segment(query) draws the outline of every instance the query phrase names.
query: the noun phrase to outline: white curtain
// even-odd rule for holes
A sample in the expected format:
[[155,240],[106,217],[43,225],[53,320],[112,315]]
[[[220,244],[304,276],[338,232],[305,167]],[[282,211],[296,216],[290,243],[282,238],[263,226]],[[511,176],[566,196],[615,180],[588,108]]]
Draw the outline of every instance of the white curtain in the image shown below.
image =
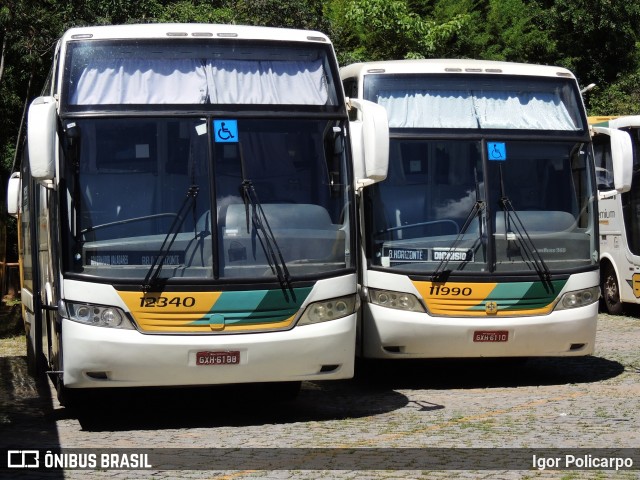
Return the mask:
[[378,103],[386,108],[390,127],[394,128],[479,128],[469,92],[444,91],[436,93],[424,91],[411,92],[393,91],[379,93]]
[[552,92],[530,93],[501,92],[493,91],[484,92],[462,91],[434,91],[379,91],[378,103],[386,108],[389,120],[389,126],[393,128],[482,128],[557,130],[578,130],[560,96]]
[[165,59],[92,59],[90,65],[83,71],[71,96],[70,104],[85,105],[118,104],[192,104],[205,103],[207,84],[205,69],[202,62],[192,59],[173,59],[169,62]]
[[327,87],[321,60],[310,62],[284,61],[242,61],[226,60],[207,63],[207,77],[211,104],[229,104],[233,103],[248,104],[293,104],[326,105],[328,98]]
[[215,60],[202,61],[193,59],[156,59],[152,60],[136,59],[93,59],[81,75],[71,94],[70,104],[85,105],[118,104],[201,104],[207,102],[215,104],[292,104],[325,105],[329,101],[327,84],[321,60],[305,62],[299,61]]

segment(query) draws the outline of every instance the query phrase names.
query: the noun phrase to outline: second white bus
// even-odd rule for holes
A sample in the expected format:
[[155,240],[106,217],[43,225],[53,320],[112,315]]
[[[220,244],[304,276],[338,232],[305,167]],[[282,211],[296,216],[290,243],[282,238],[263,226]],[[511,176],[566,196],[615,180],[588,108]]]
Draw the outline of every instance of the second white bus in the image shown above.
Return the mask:
[[608,313],[618,315],[623,313],[625,304],[640,304],[640,222],[638,215],[640,208],[640,190],[638,186],[638,175],[640,164],[640,116],[625,116],[617,118],[611,117],[606,119],[589,117],[593,133],[597,183],[599,196],[599,221],[601,257],[601,284],[602,304]]
[[386,180],[365,189],[359,208],[363,230],[361,250],[363,306],[359,323],[359,354],[366,358],[514,357],[590,355],[594,350],[599,298],[597,202],[591,141],[585,109],[576,79],[570,71],[557,67],[469,60],[407,60],[355,64],[340,69],[346,97],[370,100],[386,108],[390,126],[389,171]]

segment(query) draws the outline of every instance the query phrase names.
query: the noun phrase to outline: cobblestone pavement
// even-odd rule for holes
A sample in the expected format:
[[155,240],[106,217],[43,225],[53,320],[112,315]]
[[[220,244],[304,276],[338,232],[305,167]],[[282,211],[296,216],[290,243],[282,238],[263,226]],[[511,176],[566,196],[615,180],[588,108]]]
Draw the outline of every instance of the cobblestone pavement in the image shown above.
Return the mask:
[[[0,448],[83,449],[165,452],[159,463],[178,464],[186,470],[145,469],[141,470],[70,469],[38,472],[37,478],[188,479],[409,479],[413,478],[514,479],[640,479],[640,314],[615,318],[601,313],[595,355],[582,358],[531,359],[524,364],[495,361],[435,361],[379,362],[358,366],[356,379],[338,382],[305,382],[297,400],[284,404],[270,403],[267,390],[246,387],[160,390],[147,389],[126,394],[119,392],[91,405],[87,415],[79,415],[60,406],[49,383],[36,383],[26,373],[25,357],[0,355]],[[547,449],[554,453],[577,449],[578,454],[598,457],[599,449],[619,449],[636,457],[635,470],[540,470],[512,461],[518,456],[543,458]],[[24,470],[11,470],[9,478],[28,478]]]

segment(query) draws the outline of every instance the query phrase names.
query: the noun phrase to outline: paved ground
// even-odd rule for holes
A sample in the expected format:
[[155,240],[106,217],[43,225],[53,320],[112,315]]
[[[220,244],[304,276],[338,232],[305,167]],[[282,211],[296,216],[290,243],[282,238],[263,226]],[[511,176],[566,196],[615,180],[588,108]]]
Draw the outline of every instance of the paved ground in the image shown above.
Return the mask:
[[[63,470],[39,472],[37,477],[74,479],[79,478],[317,479],[484,478],[513,479],[640,478],[640,328],[640,314],[621,317],[600,316],[596,355],[584,358],[534,359],[523,365],[511,365],[500,362],[466,362],[420,361],[359,365],[356,380],[305,384],[297,400],[287,404],[271,404],[264,389],[234,388],[147,390],[113,396],[94,404],[85,417],[59,406],[48,383],[37,384],[27,375],[24,356],[0,353],[0,448],[64,449],[78,455],[96,455],[98,465],[103,452],[147,454],[154,468],[141,470]],[[633,458],[636,470],[535,470],[532,459],[552,461],[556,454],[565,462],[569,453],[585,463],[609,454],[616,448],[618,457]],[[9,478],[27,478],[24,470],[8,469]],[[164,465],[181,470],[158,469]]]

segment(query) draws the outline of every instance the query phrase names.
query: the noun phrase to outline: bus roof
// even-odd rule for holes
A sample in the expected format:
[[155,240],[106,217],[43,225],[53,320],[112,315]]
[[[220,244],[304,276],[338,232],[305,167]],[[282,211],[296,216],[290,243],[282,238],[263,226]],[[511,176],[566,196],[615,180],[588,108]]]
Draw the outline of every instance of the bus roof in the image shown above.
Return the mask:
[[636,127],[640,127],[640,116],[636,115],[631,116],[624,116],[614,117],[610,120],[609,120],[608,124],[610,128]]
[[592,116],[588,117],[588,122],[590,126],[594,126],[611,128],[640,127],[640,116],[636,115],[625,115],[621,116]]
[[417,59],[415,60],[401,60],[379,61],[351,64],[341,69],[341,78],[355,77],[369,73],[387,73],[391,74],[440,73],[485,74],[526,75],[553,77],[575,78],[572,72],[562,67],[506,62],[463,59]]
[[324,43],[331,44],[329,38],[321,32],[306,30],[251,26],[216,24],[196,24],[154,23],[156,24],[138,24],[77,27],[69,29],[62,37],[62,42],[85,39],[150,39],[171,38],[176,40],[185,39],[195,39],[215,38],[266,40]]

